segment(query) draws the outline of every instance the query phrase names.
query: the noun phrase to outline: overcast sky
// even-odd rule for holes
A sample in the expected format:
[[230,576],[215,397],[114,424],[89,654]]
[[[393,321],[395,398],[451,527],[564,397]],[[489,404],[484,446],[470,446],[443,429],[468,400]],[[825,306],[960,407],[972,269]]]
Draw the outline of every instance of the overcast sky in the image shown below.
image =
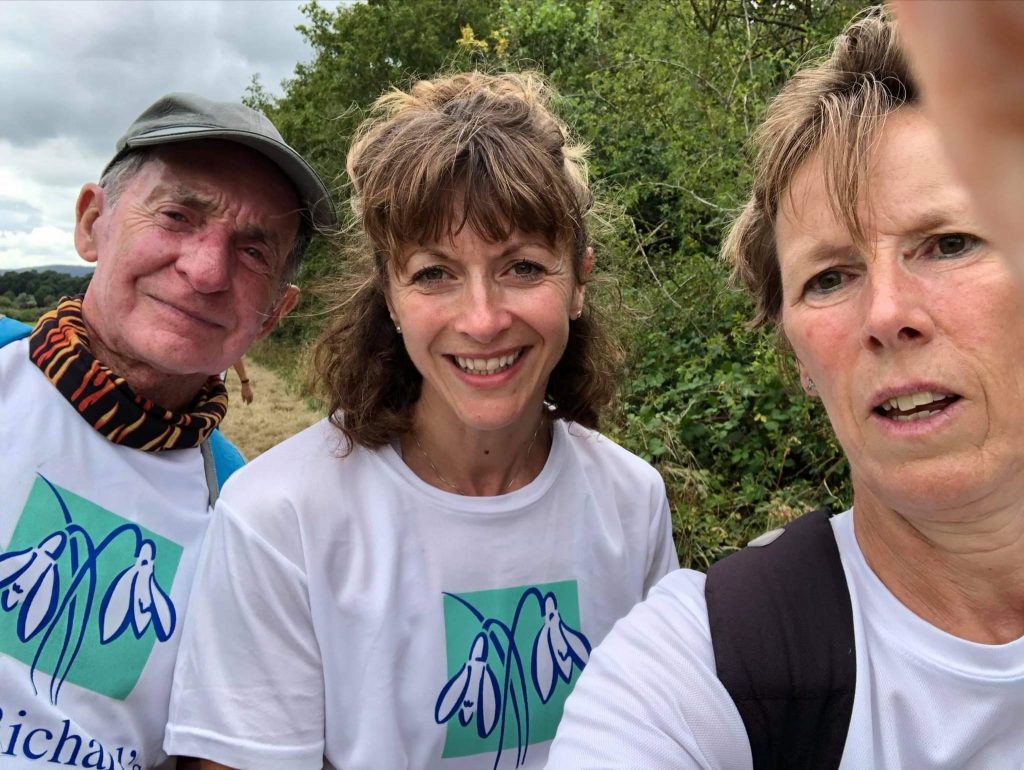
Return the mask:
[[[74,203],[81,184],[95,180],[114,152],[114,144],[134,118],[161,95],[171,91],[194,91],[215,99],[240,99],[253,74],[258,73],[266,90],[281,95],[280,82],[291,75],[297,62],[309,60],[312,53],[294,27],[303,21],[298,0],[0,0],[0,270],[55,263],[84,265],[74,251],[72,236]],[[338,3],[320,1],[329,8]]]

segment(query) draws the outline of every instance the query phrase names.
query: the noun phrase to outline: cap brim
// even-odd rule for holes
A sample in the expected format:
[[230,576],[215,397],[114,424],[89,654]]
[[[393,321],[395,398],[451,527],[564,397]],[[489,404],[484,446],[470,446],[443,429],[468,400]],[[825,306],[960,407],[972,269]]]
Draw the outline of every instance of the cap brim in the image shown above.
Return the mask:
[[297,153],[286,145],[265,136],[251,132],[199,126],[175,126],[154,130],[127,140],[123,148],[108,165],[107,169],[130,149],[204,139],[222,139],[247,146],[265,156],[281,169],[296,188],[302,204],[309,212],[314,227],[320,230],[334,228],[337,223],[337,215],[328,189],[314,169]]

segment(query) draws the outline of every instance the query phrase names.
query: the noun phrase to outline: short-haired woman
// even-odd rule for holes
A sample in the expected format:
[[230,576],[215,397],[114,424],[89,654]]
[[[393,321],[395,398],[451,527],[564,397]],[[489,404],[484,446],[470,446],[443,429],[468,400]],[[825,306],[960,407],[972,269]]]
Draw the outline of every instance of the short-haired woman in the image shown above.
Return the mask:
[[592,202],[580,149],[548,107],[552,95],[536,76],[471,73],[417,83],[411,90],[384,95],[357,134],[347,162],[363,247],[347,260],[349,279],[314,356],[315,377],[323,384],[330,418],[259,457],[223,492],[211,528],[177,672],[168,742],[175,752],[244,768],[542,768],[565,699],[596,642],[677,562],[663,483],[653,468],[594,431],[612,392],[618,357],[585,293],[593,261],[586,221]]
[[923,110],[893,22],[879,8],[853,23],[837,40],[830,59],[797,72],[774,101],[760,130],[753,192],[724,247],[756,303],[758,322],[776,326],[792,349],[806,396],[820,399],[852,469],[853,508],[833,517],[817,511],[759,538],[702,574],[686,570],[670,575],[605,639],[572,696],[550,757],[552,769],[643,767],[647,770],[691,768],[876,768],[1019,768],[1024,766],[1024,456],[1024,295],[979,218],[979,208],[956,175],[940,141],[939,126]]

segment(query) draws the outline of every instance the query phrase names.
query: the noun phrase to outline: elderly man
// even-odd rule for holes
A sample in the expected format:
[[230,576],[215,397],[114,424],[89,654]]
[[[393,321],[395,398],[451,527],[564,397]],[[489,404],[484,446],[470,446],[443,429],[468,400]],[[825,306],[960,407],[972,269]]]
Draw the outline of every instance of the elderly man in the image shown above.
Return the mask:
[[254,341],[265,337],[296,302],[298,288],[291,285],[313,231],[336,222],[328,191],[313,169],[286,144],[269,120],[250,108],[174,93],[157,101],[129,127],[98,184],[85,184],[76,203],[75,246],[81,257],[97,266],[84,298],[65,299],[32,329],[0,320],[0,492],[0,766],[22,768],[54,765],[138,770],[174,764],[161,751],[171,678],[193,572],[207,524],[208,508],[239,456],[215,430],[228,404],[220,377]]

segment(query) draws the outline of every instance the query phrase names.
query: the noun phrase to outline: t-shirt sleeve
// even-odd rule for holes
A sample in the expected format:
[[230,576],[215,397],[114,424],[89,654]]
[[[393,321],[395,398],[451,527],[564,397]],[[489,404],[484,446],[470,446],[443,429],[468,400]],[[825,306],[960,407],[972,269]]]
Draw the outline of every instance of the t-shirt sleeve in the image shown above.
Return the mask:
[[648,598],[617,623],[605,640],[595,649],[567,704],[548,759],[548,770],[609,770],[642,768],[646,770],[750,770],[752,762],[744,726],[734,704],[716,676],[703,592],[704,575],[688,570],[676,570],[658,584]]
[[324,693],[320,653],[312,624],[305,572],[298,563],[247,526],[222,498],[216,506],[194,585],[175,673],[165,743],[167,754],[206,758],[232,767],[258,770],[322,768],[324,745]]
[[655,495],[656,502],[654,515],[651,520],[650,537],[650,556],[648,569],[644,584],[644,593],[645,597],[654,585],[670,572],[679,568],[678,554],[673,536],[671,512],[663,483],[659,483]]

